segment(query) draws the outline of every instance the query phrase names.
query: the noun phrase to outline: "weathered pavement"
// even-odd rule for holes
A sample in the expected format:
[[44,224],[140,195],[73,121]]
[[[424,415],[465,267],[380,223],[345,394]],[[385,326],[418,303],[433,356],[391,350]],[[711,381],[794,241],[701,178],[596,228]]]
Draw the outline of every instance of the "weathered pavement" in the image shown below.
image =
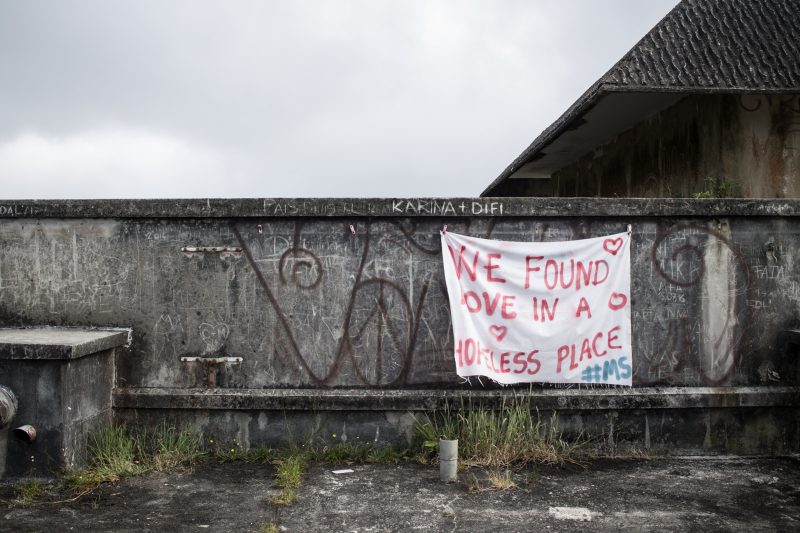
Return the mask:
[[[357,531],[576,531],[800,531],[800,462],[796,459],[676,458],[653,460],[596,460],[586,469],[545,467],[515,474],[516,488],[503,491],[469,493],[463,483],[447,485],[438,482],[436,467],[408,463],[395,466],[351,466],[355,473],[335,475],[330,471],[345,465],[313,466],[305,477],[298,502],[286,508],[267,503],[267,497],[277,491],[273,484],[274,469],[268,465],[241,463],[205,463],[188,472],[168,475],[154,474],[105,487],[79,503],[42,503],[29,507],[9,507],[5,503],[0,510],[0,531],[150,531],[195,532],[260,531],[265,523],[274,522],[284,531],[312,532]],[[0,487],[0,499],[8,501],[13,491],[8,485]]]

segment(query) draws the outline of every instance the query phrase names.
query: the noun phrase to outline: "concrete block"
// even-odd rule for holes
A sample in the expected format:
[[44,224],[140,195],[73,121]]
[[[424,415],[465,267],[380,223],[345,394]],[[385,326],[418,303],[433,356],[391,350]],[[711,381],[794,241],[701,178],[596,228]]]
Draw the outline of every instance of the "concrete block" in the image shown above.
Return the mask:
[[[127,343],[127,331],[109,330],[82,330],[70,328],[31,328],[27,329],[0,329],[0,382],[13,391],[18,400],[18,410],[15,418],[9,426],[0,431],[0,476],[45,476],[61,470],[79,467],[85,462],[87,437],[97,426],[111,422],[111,397],[114,380],[114,349]],[[24,424],[31,425],[37,430],[34,442],[21,441],[12,435],[13,429]]]

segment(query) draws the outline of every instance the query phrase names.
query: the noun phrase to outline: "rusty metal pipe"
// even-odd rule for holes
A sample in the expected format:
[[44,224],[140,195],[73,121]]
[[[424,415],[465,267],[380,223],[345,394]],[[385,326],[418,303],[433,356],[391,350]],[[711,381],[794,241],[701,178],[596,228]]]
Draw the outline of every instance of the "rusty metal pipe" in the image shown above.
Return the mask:
[[24,442],[29,443],[33,442],[36,438],[36,429],[31,425],[23,425],[13,430],[13,435],[19,440]]
[[3,428],[9,424],[15,416],[18,406],[16,397],[12,391],[7,387],[0,385],[0,428]]

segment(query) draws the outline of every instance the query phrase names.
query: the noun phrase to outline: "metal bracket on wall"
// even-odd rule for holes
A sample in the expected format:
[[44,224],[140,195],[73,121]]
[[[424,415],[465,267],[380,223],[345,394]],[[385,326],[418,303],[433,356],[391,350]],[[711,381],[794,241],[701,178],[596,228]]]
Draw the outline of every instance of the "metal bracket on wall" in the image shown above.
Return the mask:
[[242,357],[211,357],[189,356],[180,357],[181,362],[188,363],[202,363],[206,369],[207,385],[210,388],[215,388],[217,385],[217,375],[219,367],[226,364],[238,364],[242,363],[243,359]]
[[188,257],[191,257],[197,254],[216,253],[220,254],[221,258],[233,257],[236,258],[240,257],[242,253],[242,247],[212,246],[185,246],[181,248],[181,252]]

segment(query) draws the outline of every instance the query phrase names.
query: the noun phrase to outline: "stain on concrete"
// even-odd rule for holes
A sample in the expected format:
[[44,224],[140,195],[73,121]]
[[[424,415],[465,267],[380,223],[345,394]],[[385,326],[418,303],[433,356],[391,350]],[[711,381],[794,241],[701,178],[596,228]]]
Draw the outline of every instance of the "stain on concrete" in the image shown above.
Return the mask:
[[[19,531],[163,531],[188,532],[259,531],[262,525],[272,521],[286,531],[329,532],[362,531],[570,531],[581,529],[596,531],[794,531],[800,512],[800,469],[795,459],[687,459],[595,461],[588,469],[546,467],[513,473],[516,489],[493,492],[468,493],[464,485],[439,483],[437,467],[412,464],[393,466],[348,465],[355,472],[340,476],[331,472],[342,465],[314,466],[305,477],[296,505],[280,507],[269,504],[266,499],[275,493],[273,466],[249,463],[201,464],[191,471],[172,475],[154,474],[103,487],[96,495],[78,503],[48,504],[26,508],[6,508],[0,511],[0,529]],[[0,499],[11,499],[13,487],[0,485]]]

